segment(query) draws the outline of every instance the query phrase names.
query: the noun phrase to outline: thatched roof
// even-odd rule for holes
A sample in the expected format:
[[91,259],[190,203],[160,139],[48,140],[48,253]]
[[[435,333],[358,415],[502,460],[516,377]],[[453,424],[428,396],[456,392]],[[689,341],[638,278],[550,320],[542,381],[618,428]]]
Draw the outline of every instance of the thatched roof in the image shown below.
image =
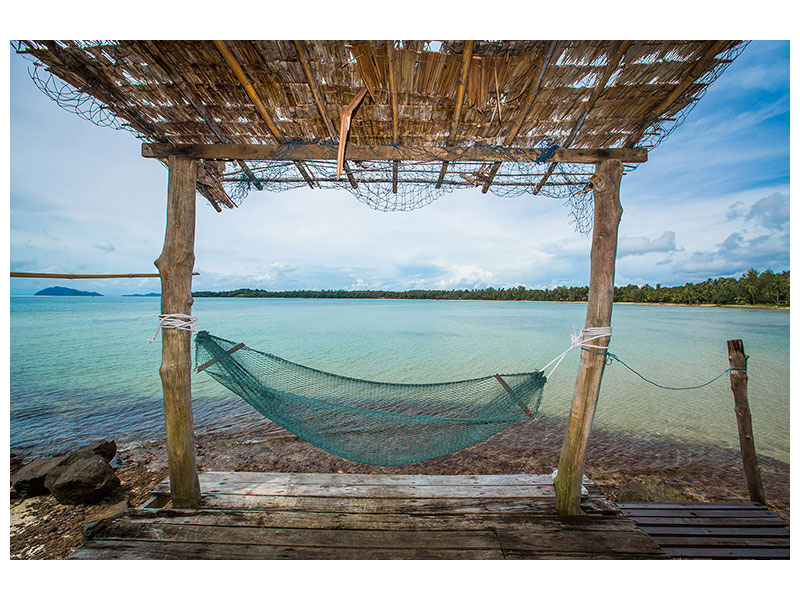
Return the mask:
[[[129,128],[146,141],[174,144],[216,144],[337,143],[342,112],[363,88],[367,95],[353,114],[347,144],[425,148],[476,145],[530,148],[594,148],[653,147],[679,120],[745,44],[735,41],[543,41],[447,41],[440,43],[412,41],[238,41],[219,44],[209,41],[23,41],[18,47],[41,65],[33,78],[59,103],[101,124]],[[395,187],[414,184],[426,188],[476,186],[496,192],[563,193],[562,186],[573,190],[586,185],[584,174],[561,165],[515,165],[505,161],[468,161],[441,168],[441,161],[380,161],[346,164],[347,176],[334,183],[335,162],[275,160],[229,163],[225,171],[207,161],[201,179],[204,194],[215,204],[231,204],[218,182],[228,180],[227,191],[235,196],[251,185],[276,190],[299,185],[350,186],[375,182]],[[49,72],[70,85],[50,79]]]

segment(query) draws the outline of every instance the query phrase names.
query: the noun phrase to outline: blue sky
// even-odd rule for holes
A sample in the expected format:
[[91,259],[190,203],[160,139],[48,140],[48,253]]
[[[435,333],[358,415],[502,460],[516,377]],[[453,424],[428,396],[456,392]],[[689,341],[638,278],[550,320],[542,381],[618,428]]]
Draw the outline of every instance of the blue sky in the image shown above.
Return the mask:
[[[469,189],[448,194],[426,207],[410,213],[381,213],[370,210],[344,191],[299,189],[278,194],[252,192],[239,209],[218,214],[200,197],[196,241],[196,291],[254,287],[269,289],[385,289],[581,285],[588,283],[590,239],[574,231],[567,210],[559,200],[530,196],[507,199]],[[674,283],[741,274],[748,268],[783,270],[789,268],[789,42],[753,42],[710,89],[680,128],[651,153],[649,161],[623,178],[621,197],[623,208],[616,284]],[[34,86],[27,74],[27,60],[10,55],[10,262],[12,271],[91,272],[150,272],[163,242],[167,172],[158,162],[140,157],[140,142],[127,132],[101,128],[59,108]],[[88,282],[13,279],[11,294],[28,294],[51,284],[96,290],[107,295],[158,291],[158,280],[100,280]]]

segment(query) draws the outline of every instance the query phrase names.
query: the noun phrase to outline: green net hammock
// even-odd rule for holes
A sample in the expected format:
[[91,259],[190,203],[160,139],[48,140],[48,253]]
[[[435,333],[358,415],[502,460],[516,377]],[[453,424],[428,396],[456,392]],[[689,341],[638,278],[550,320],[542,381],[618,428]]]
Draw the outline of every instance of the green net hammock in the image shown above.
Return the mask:
[[384,466],[410,464],[451,453],[486,439],[515,423],[533,419],[538,411],[546,378],[542,371],[494,376],[444,383],[416,384],[385,383],[340,376],[311,368],[199,331],[196,336],[196,370],[203,370],[218,382],[242,398],[265,417],[312,444],[339,456],[363,463]]

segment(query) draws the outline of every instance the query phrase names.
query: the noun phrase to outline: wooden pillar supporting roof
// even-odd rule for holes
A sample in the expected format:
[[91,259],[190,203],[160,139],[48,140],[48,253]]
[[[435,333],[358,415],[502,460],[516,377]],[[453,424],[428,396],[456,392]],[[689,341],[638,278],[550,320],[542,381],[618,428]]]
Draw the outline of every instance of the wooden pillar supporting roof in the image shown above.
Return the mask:
[[[191,331],[166,328],[161,330],[162,340],[162,361],[160,369],[163,391],[167,445],[172,502],[175,508],[195,508],[199,506],[200,494],[194,445],[191,385]],[[191,295],[195,228],[197,159],[172,155],[169,159],[169,174],[166,231],[162,253],[155,262],[160,274],[162,284],[161,313],[190,315],[193,300]]]
[[[599,394],[606,358],[605,350],[610,342],[610,336],[592,340],[590,344],[601,348],[581,349],[579,368],[555,482],[557,510],[563,515],[581,515],[580,497],[585,455]],[[597,163],[592,177],[594,198],[594,222],[591,252],[591,269],[585,328],[610,327],[614,292],[614,279],[618,229],[622,213],[619,197],[619,188],[623,169],[620,161],[610,160]]]

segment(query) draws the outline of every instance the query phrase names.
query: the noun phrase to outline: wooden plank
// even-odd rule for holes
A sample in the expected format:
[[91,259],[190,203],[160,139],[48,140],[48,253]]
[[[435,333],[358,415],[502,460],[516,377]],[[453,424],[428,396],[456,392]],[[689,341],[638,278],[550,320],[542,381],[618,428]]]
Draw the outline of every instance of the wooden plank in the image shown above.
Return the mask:
[[659,555],[663,554],[659,547],[650,537],[636,529],[616,532],[602,531],[589,531],[569,528],[556,532],[551,532],[545,535],[532,535],[526,530],[509,531],[501,526],[495,529],[503,551],[507,552],[512,550],[545,553],[545,554],[562,552],[567,548],[570,552],[600,554],[629,553]]
[[627,502],[625,503],[617,503],[621,510],[625,511],[629,509],[637,509],[684,508],[688,508],[696,510],[724,508],[731,508],[742,509],[746,508],[763,509],[765,505],[753,502],[719,502],[697,503],[647,503]]
[[[200,495],[194,446],[191,385],[191,331],[168,328],[162,330],[162,359],[159,373],[162,381],[168,460],[173,506],[192,508],[199,506]],[[167,216],[165,237],[162,252],[155,262],[161,276],[161,314],[178,314],[191,315],[192,297],[192,274],[195,258],[194,252],[197,160],[191,158],[175,156],[169,158]]]
[[665,559],[669,558],[664,554],[622,553],[584,553],[564,551],[560,552],[540,552],[508,550],[503,553],[506,560],[613,560],[644,560]]
[[443,560],[490,559],[503,559],[503,554],[499,549],[489,550],[437,549],[417,548],[408,549],[400,548],[385,549],[377,548],[305,548],[299,547],[207,543],[185,543],[153,541],[121,541],[98,540],[89,542],[70,556],[71,559],[90,559],[97,560],[120,559],[174,559],[178,560],[199,559],[244,560],[306,559],[311,560],[331,559],[354,560],[383,560],[387,559],[420,560],[439,559]]
[[643,531],[652,536],[667,536],[671,535],[687,537],[694,536],[713,536],[717,537],[726,536],[733,536],[740,537],[744,536],[773,537],[789,537],[790,533],[788,528],[775,526],[759,527],[700,527],[688,526],[639,526]]
[[501,499],[491,498],[336,498],[289,496],[254,496],[230,494],[203,496],[202,503],[203,508],[267,510],[305,510],[327,512],[404,513],[430,513],[453,514],[496,512],[518,512],[527,511],[535,513],[541,510],[542,503],[549,500],[550,506],[549,512],[556,515],[553,499],[508,498]]
[[640,517],[683,517],[687,518],[696,517],[706,518],[715,517],[735,518],[737,517],[760,518],[778,518],[772,512],[766,509],[761,510],[753,509],[729,509],[722,508],[718,509],[703,509],[699,510],[691,509],[658,509],[654,510],[644,509],[629,509],[623,510],[624,514],[636,520]]
[[639,526],[680,525],[687,525],[721,527],[766,527],[770,526],[781,527],[785,527],[785,523],[777,517],[772,517],[766,516],[753,518],[743,517],[726,518],[722,517],[690,517],[686,518],[680,517],[639,517],[635,518],[635,523]]
[[[337,160],[338,148],[332,145],[288,143],[282,144],[154,144],[144,143],[142,147],[142,156],[148,158],[163,158],[173,155],[189,156],[202,159],[221,160]],[[368,161],[372,160],[459,161],[515,160],[525,162],[535,161],[542,153],[542,149],[515,147],[492,147],[474,146],[463,148],[447,148],[439,146],[412,146],[394,145],[362,146],[347,144],[347,159]],[[642,148],[596,148],[592,149],[559,149],[545,162],[578,163],[590,164],[603,160],[617,160],[627,163],[647,162],[647,151]]]
[[583,531],[639,531],[629,520],[604,517],[591,517],[577,524],[559,519],[551,505],[549,511],[545,505],[541,511],[507,512],[489,512],[465,514],[423,513],[381,513],[333,512],[298,510],[234,510],[204,509],[192,511],[172,509],[129,509],[127,520],[155,524],[206,526],[240,526],[315,529],[336,529],[432,531],[443,530],[486,530],[502,526],[507,531],[517,531],[525,535],[543,535],[567,529]]
[[[431,475],[332,473],[296,473],[274,472],[224,471],[200,471],[198,475],[201,483],[206,484],[226,482],[275,483],[293,483],[359,485],[441,485],[452,486],[457,485],[486,486],[501,485],[505,486],[516,485],[543,485],[552,484],[552,476],[548,474],[491,474],[469,475]],[[591,481],[585,476],[583,482],[585,486],[591,486]]]
[[514,498],[555,497],[553,485],[529,486],[461,486],[387,485],[383,486],[341,485],[326,485],[295,483],[284,484],[262,483],[238,483],[224,483],[202,486],[202,491],[205,496],[212,495],[287,496],[302,496],[364,498]]
[[680,547],[783,547],[789,548],[789,537],[743,537],[721,536],[658,536],[654,538],[660,547],[664,548],[669,546]]
[[[584,328],[610,328],[614,295],[614,279],[619,225],[622,213],[620,201],[620,182],[624,168],[619,161],[601,161],[596,164],[593,178],[594,220],[592,238],[589,291]],[[593,349],[581,349],[580,361],[555,482],[558,509],[561,514],[570,515],[580,514],[580,490],[584,469],[584,459],[600,391],[606,360],[604,350],[610,342],[610,335],[592,340]]]
[[668,556],[686,558],[747,558],[754,559],[758,558],[763,559],[790,559],[790,554],[789,549],[775,548],[705,548],[683,547],[668,547],[663,550]]
[[155,524],[120,519],[106,526],[99,539],[108,540],[156,540],[168,542],[186,542],[281,546],[323,547],[330,548],[405,548],[490,550],[499,548],[498,539],[492,531],[485,530],[481,531],[419,531],[328,529],[279,528],[241,526],[229,527],[209,525],[198,526],[190,525]]

